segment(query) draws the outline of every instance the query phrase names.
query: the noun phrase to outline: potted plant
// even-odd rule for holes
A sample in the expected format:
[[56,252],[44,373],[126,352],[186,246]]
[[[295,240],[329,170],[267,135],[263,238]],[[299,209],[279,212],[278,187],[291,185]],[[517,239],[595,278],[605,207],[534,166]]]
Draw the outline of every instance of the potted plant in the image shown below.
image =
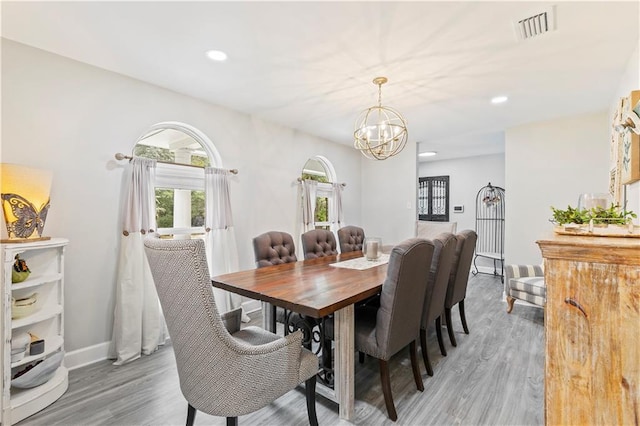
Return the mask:
[[[558,209],[552,206],[553,218],[549,220],[557,225],[555,231],[566,231],[583,232],[599,235],[622,233],[626,233],[631,234],[635,233],[635,228],[632,222],[637,216],[634,212],[621,209],[620,206],[612,203],[607,209],[599,206],[588,209],[581,209],[568,206],[566,210]],[[612,228],[607,231],[601,231],[595,232],[594,228]]]

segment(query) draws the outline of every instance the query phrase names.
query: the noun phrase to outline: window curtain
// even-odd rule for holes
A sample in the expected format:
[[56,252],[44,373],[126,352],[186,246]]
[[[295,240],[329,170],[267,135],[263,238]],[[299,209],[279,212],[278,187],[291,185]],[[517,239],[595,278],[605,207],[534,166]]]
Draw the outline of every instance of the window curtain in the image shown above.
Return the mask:
[[298,186],[299,190],[298,196],[299,204],[297,210],[299,214],[296,226],[295,231],[298,236],[298,240],[296,246],[296,250],[299,258],[304,258],[304,255],[301,235],[308,231],[315,229],[315,213],[317,194],[317,181],[308,179],[306,180],[302,180]]
[[[222,169],[207,167],[205,171],[205,208],[206,214],[205,219],[206,235],[205,240],[208,265],[211,277],[239,270],[238,261],[238,254],[233,223],[230,198],[229,181],[230,171]],[[242,296],[213,287],[214,296],[218,308],[221,313],[240,307],[242,303]],[[247,322],[251,319],[243,311],[242,322]]]
[[156,160],[143,158],[133,158],[128,166],[125,178],[128,183],[123,199],[122,229],[116,287],[116,303],[114,315],[113,333],[110,351],[110,358],[115,359],[114,365],[121,365],[139,358],[143,354],[147,355],[157,350],[158,346],[163,344],[168,336],[152,276],[144,250],[143,241],[148,232],[154,232],[156,227],[155,212],[155,191],[154,187]]
[[308,179],[301,182],[302,190],[302,233],[315,229],[315,213],[317,193],[317,181]]
[[330,228],[337,236],[337,232],[341,227],[344,222],[344,218],[342,202],[342,195],[343,187],[341,183],[333,183],[332,185],[333,189],[331,202],[329,204],[330,209],[329,216],[331,223]]

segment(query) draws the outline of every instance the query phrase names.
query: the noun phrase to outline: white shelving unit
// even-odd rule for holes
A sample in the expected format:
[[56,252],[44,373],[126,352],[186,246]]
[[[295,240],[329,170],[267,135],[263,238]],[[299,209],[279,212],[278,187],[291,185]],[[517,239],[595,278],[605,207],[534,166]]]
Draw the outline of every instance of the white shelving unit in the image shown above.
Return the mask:
[[[61,238],[53,238],[49,240],[25,243],[2,244],[3,273],[2,278],[2,314],[0,324],[3,333],[2,348],[2,360],[0,367],[2,378],[0,385],[1,395],[0,404],[1,416],[0,421],[3,426],[9,426],[43,409],[59,398],[68,389],[68,372],[64,365],[60,366],[52,378],[42,385],[27,389],[18,389],[11,386],[12,372],[33,362],[46,358],[55,353],[64,349],[64,252],[69,240]],[[28,355],[16,362],[11,363],[11,340],[13,333],[30,332],[45,340],[45,348],[44,353],[32,356]],[[11,320],[11,299],[27,296],[33,293],[39,293],[35,311],[31,315]],[[11,272],[17,254],[26,261],[31,273],[28,279],[20,283],[11,284]]]

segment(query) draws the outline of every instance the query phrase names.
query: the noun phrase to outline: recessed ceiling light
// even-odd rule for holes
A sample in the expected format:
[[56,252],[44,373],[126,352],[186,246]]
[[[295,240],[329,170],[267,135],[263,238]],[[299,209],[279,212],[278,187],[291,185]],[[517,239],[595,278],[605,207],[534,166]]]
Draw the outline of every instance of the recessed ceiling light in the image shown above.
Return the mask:
[[206,52],[207,57],[212,60],[215,61],[221,62],[226,60],[227,59],[227,55],[225,52],[217,50],[210,50]]
[[508,99],[508,97],[506,96],[496,96],[491,99],[491,103],[496,104],[498,104],[506,102]]
[[419,153],[419,156],[422,157],[427,157],[434,156],[438,153],[437,152],[431,151],[427,151],[425,152]]

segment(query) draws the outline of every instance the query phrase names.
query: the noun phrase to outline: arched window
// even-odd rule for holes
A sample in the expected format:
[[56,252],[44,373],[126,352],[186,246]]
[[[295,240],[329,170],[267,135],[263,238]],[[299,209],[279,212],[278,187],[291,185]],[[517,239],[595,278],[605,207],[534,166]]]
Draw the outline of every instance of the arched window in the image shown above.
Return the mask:
[[331,217],[336,215],[336,209],[332,208],[331,203],[334,203],[334,188],[333,184],[336,180],[336,175],[333,166],[329,160],[322,156],[315,156],[308,159],[303,168],[301,177],[303,180],[310,179],[318,182],[316,193],[316,201],[314,215],[316,229],[330,229],[332,224],[336,223],[337,218]]
[[204,233],[205,204],[204,175],[203,168],[208,166],[219,167],[221,163],[220,157],[214,145],[202,132],[184,123],[164,122],[152,126],[137,142],[133,150],[134,155],[158,160],[156,171],[156,187],[155,192],[158,233],[162,235],[201,237]]

